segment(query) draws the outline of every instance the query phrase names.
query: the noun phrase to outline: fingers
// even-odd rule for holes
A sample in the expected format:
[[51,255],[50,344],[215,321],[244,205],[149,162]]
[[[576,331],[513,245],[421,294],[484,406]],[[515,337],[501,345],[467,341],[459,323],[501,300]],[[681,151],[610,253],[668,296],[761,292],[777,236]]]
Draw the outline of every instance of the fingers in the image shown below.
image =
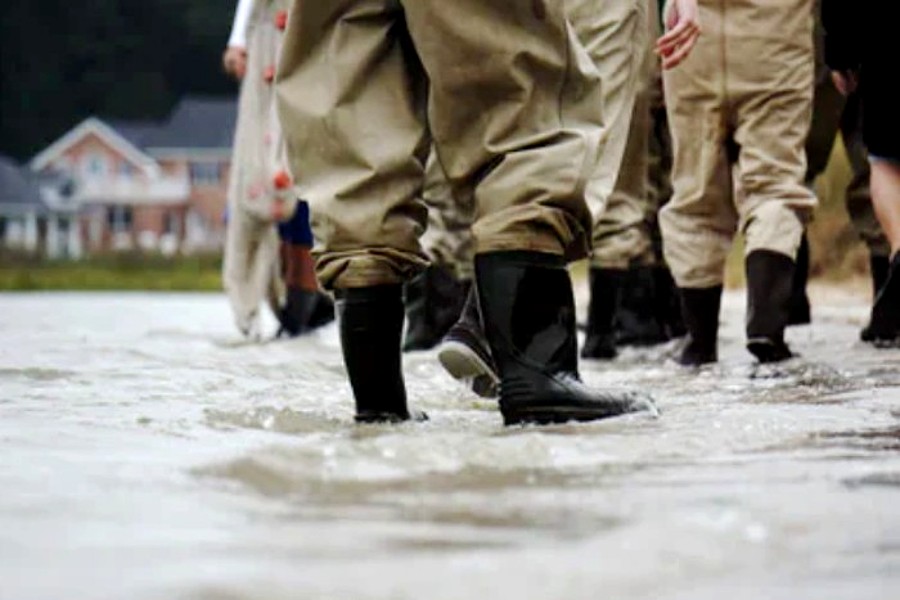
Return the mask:
[[700,27],[696,20],[692,19],[681,19],[675,27],[659,38],[656,44],[656,50],[659,55],[668,55],[692,39],[695,40],[700,33]]
[[835,87],[842,95],[846,96],[852,93],[856,90],[858,83],[855,73],[851,72],[832,71],[831,75],[832,81]]
[[700,33],[698,30],[682,44],[669,53],[662,55],[662,67],[666,70],[672,69],[682,62],[690,53],[699,37]]
[[696,9],[696,4],[689,2],[670,4],[667,22],[670,26],[668,31],[656,41],[656,53],[662,57],[662,65],[664,69],[670,69],[681,63],[691,52],[701,32]]
[[223,68],[225,72],[239,80],[243,78],[246,70],[246,54],[243,50],[235,48],[228,48],[223,56]]

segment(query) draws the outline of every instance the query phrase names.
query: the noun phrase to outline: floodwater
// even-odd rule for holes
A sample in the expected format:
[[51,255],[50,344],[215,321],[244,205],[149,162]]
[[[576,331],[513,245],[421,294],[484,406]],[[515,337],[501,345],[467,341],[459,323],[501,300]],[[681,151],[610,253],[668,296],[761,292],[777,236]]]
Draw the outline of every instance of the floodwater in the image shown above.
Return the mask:
[[474,398],[440,371],[432,352],[406,357],[407,382],[412,401],[432,416],[426,424],[352,426],[351,399],[333,326],[304,339],[253,345],[237,341],[224,297],[213,295],[45,294],[0,296],[0,599],[396,600],[495,599],[894,599],[900,589],[900,350],[872,350],[856,341],[867,298],[833,289],[819,290],[813,326],[793,329],[788,338],[803,357],[774,368],[756,368],[741,347],[742,295],[731,292],[725,302],[720,365],[692,373],[666,361],[673,348],[629,352],[613,364],[583,364],[583,375],[590,384],[645,388],[657,396],[662,418],[639,416],[592,424],[504,429],[492,403]]

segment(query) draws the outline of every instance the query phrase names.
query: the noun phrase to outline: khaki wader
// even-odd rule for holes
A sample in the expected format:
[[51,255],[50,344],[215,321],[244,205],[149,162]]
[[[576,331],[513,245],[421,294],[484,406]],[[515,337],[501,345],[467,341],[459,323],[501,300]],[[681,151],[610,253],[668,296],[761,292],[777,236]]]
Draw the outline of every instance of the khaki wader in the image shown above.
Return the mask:
[[699,0],[703,32],[691,55],[677,68],[664,74],[667,107],[673,138],[673,198],[660,213],[665,257],[680,288],[708,288],[722,284],[724,264],[736,230],[745,234],[746,255],[757,250],[768,250],[795,259],[805,224],[818,201],[804,183],[806,160],[804,149],[811,116],[814,67],[813,36],[813,0]]
[[587,255],[591,217],[583,196],[586,181],[604,137],[602,125],[584,109],[599,100],[600,79],[566,21],[564,9],[555,2],[524,0],[405,0],[340,0],[317,2],[295,1],[279,70],[279,111],[285,128],[292,170],[298,175],[299,194],[310,202],[318,247],[317,271],[325,288],[363,287],[403,282],[427,262],[418,240],[426,221],[426,209],[420,198],[427,152],[432,144],[455,197],[474,200],[477,221],[473,227],[476,251],[530,250],[577,258]]
[[274,190],[274,175],[286,169],[283,138],[276,114],[274,86],[275,67],[283,35],[278,25],[278,13],[287,7],[287,0],[255,0],[248,28],[247,70],[241,85],[238,116],[228,193],[228,218],[223,268],[224,285],[239,329],[246,333],[258,333],[259,306],[265,300],[275,313],[284,300],[285,288],[280,275],[279,254],[279,240],[275,225],[276,218],[294,212],[291,199],[280,197]]
[[473,279],[474,242],[471,229],[474,220],[475,208],[470,198],[457,201],[433,151],[427,159],[425,170],[425,180],[422,197],[428,209],[427,228],[420,240],[424,251],[431,263],[446,268],[459,280],[465,281]]
[[592,266],[599,268],[624,270],[632,266],[653,266],[658,261],[654,241],[654,232],[663,192],[657,190],[668,178],[668,173],[661,173],[660,169],[668,168],[668,161],[660,154],[666,151],[656,138],[658,124],[653,119],[655,107],[662,104],[659,61],[652,48],[660,32],[655,0],[643,3],[645,10],[641,13],[646,31],[642,48],[633,48],[632,53],[640,67],[633,92],[626,92],[622,95],[633,94],[632,115],[611,126],[611,140],[618,135],[624,138],[624,151],[612,191],[604,210],[594,224]]
[[[579,40],[585,47],[602,79],[603,102],[596,115],[605,120],[608,137],[591,176],[587,191],[587,200],[594,218],[592,247],[596,258],[598,253],[618,255],[645,255],[652,245],[643,225],[647,211],[645,177],[635,182],[635,177],[641,168],[647,170],[646,145],[632,141],[633,120],[640,119],[639,129],[649,136],[649,115],[642,115],[641,110],[649,112],[647,92],[643,87],[642,78],[659,77],[656,56],[647,52],[658,32],[656,0],[566,0],[565,4],[568,18]],[[469,231],[475,207],[465,202],[456,202],[437,162],[430,155],[426,168],[426,180],[423,198],[428,206],[428,228],[420,241],[430,261],[453,268],[460,279],[471,279],[471,264],[474,252]],[[629,170],[623,182],[619,182],[621,167]],[[641,23],[647,23],[649,31],[641,27]]]

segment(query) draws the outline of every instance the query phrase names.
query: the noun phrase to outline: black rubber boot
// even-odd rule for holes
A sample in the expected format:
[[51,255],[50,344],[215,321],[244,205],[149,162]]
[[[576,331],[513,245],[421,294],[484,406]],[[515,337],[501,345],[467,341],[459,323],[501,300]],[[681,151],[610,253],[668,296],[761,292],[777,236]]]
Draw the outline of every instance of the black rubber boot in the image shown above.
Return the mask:
[[619,296],[619,304],[614,321],[616,344],[620,346],[651,346],[668,341],[657,317],[657,294],[653,267],[630,267],[626,272]]
[[448,268],[432,265],[405,285],[405,300],[407,320],[407,328],[402,348],[404,352],[431,349],[438,345],[459,317],[468,292],[469,283],[457,280]]
[[655,285],[657,296],[656,308],[658,321],[662,326],[665,336],[669,340],[680,338],[685,336],[687,332],[682,313],[680,294],[671,275],[669,268],[665,265],[661,265],[654,268]]
[[[870,255],[870,269],[873,286],[873,304],[879,293],[887,280],[891,264],[888,256],[882,256]],[[861,332],[860,337],[862,341],[871,342],[876,340],[870,318],[870,322]]]
[[499,377],[491,355],[490,348],[485,337],[476,293],[473,287],[470,291],[459,319],[445,336],[438,353],[438,360],[451,376],[458,380],[466,382],[477,395],[487,398],[496,398],[499,394]]
[[807,293],[810,263],[808,237],[804,234],[798,252],[796,262],[789,308],[788,326],[811,324],[811,312],[809,299]]
[[278,337],[286,336],[291,337],[299,336],[307,331],[307,327],[318,301],[318,292],[295,288],[288,288],[285,305],[278,311],[277,316],[280,326]]
[[385,285],[341,290],[338,294],[339,329],[344,361],[353,391],[356,405],[356,421],[360,423],[389,422],[398,422],[410,419],[402,371],[400,345],[404,313],[401,285]]
[[748,295],[746,332],[747,336],[747,349],[762,363],[778,362],[791,358],[793,354],[784,341],[784,331],[788,323],[795,270],[794,261],[786,255],[768,250],[756,250],[747,255],[745,263]]
[[639,411],[656,411],[649,397],[632,392],[591,390],[580,381],[577,365],[577,342],[575,328],[575,307],[570,278],[561,257],[529,251],[477,254],[475,261],[478,296],[487,338],[500,376],[500,408],[506,425],[529,423],[541,424],[597,420]]
[[310,316],[307,329],[312,330],[327,325],[335,320],[335,311],[334,302],[328,294],[321,291],[317,293],[317,300],[314,308]]
[[683,288],[679,289],[684,322],[688,336],[686,342],[678,359],[679,363],[685,366],[697,366],[717,362],[717,340],[722,293],[722,285],[708,288]]
[[581,351],[581,357],[588,359],[610,360],[616,357],[617,353],[613,325],[617,307],[619,303],[619,292],[625,274],[623,270],[615,269],[591,268],[589,273],[590,283],[590,301],[588,311],[588,320],[585,341]]
[[891,263],[887,276],[877,295],[873,306],[869,328],[871,340],[877,344],[894,345],[900,342],[900,253],[896,253]]

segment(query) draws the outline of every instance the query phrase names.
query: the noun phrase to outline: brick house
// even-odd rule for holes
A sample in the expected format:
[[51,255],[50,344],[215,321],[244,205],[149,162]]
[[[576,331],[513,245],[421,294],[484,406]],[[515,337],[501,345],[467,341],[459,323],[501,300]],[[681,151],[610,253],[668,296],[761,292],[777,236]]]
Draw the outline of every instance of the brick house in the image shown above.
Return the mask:
[[221,249],[224,236],[224,218],[232,141],[237,109],[236,99],[189,97],[182,100],[164,122],[103,120],[95,117],[85,120],[35,157],[29,165],[38,176],[65,175],[74,182],[74,198],[80,209],[79,227],[82,244],[87,252],[130,250],[156,251],[168,253]]

